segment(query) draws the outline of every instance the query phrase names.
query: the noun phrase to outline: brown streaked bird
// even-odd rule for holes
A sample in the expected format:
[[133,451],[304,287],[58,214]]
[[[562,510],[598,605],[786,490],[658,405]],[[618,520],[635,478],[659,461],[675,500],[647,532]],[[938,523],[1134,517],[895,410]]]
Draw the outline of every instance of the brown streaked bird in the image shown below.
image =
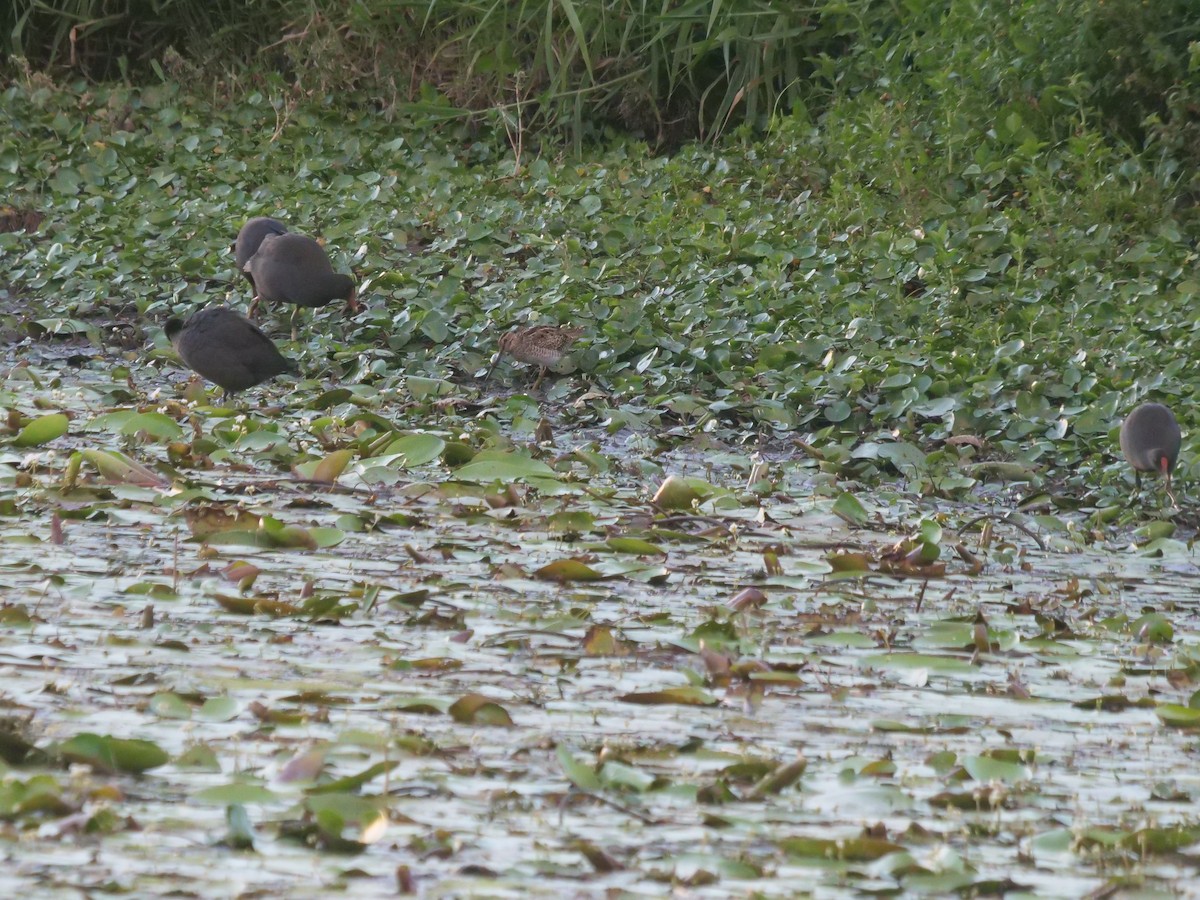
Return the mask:
[[[289,303],[297,307],[291,318],[293,341],[296,337],[296,320],[301,307],[321,307],[337,299],[345,299],[347,313],[358,311],[356,286],[351,276],[334,272],[328,255],[320,243],[306,235],[289,232],[282,234],[265,234],[257,251],[245,264],[244,269],[253,278],[260,300]],[[252,315],[258,301],[250,307]]]
[[256,292],[252,307],[257,300],[257,292],[253,276],[244,268],[258,250],[263,240],[268,234],[279,235],[287,233],[288,229],[281,221],[270,217],[260,216],[249,219],[241,228],[231,248],[234,253],[236,266]]
[[1173,503],[1177,503],[1171,492],[1172,472],[1177,460],[1181,444],[1181,431],[1175,416],[1168,407],[1157,403],[1144,403],[1133,410],[1121,425],[1119,441],[1123,454],[1134,471],[1137,488],[1141,487],[1141,472],[1157,472],[1163,476],[1167,495]]
[[583,328],[567,326],[533,326],[514,330],[501,336],[497,354],[484,379],[485,383],[489,380],[496,366],[505,354],[519,362],[540,366],[540,372],[533,386],[535,390],[545,375],[548,368],[557,364],[583,332]]
[[277,375],[298,372],[293,363],[281,355],[271,340],[253,323],[233,309],[223,306],[212,306],[196,312],[185,322],[177,318],[169,319],[165,326],[166,335],[185,364],[206,379],[222,387],[225,397],[261,383]]

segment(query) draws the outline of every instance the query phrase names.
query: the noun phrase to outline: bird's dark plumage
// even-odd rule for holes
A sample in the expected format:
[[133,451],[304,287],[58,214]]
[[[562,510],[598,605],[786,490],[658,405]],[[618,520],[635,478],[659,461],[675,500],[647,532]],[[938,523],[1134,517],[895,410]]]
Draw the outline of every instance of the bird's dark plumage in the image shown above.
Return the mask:
[[321,307],[337,299],[347,300],[347,306],[353,308],[355,296],[355,282],[347,275],[335,273],[325,250],[316,240],[305,235],[290,232],[281,235],[266,234],[256,252],[243,267],[253,277],[259,296],[266,301],[283,302],[305,307]]
[[212,306],[193,314],[185,323],[178,319],[170,319],[165,326],[166,334],[184,363],[203,377],[221,387],[228,394],[247,389],[280,374],[297,372],[295,365],[282,356],[271,340],[255,325],[239,313],[225,306]]
[[284,224],[276,219],[268,217],[253,217],[241,227],[233,246],[237,268],[255,288],[255,282],[250,272],[246,271],[245,266],[258,250],[264,238],[268,235],[284,235],[288,230]]
[[1119,440],[1122,452],[1135,473],[1135,480],[1140,487],[1140,472],[1156,472],[1163,476],[1167,492],[1170,497],[1171,474],[1176,463],[1181,445],[1181,431],[1175,416],[1168,407],[1157,403],[1145,403],[1133,410],[1121,425]]

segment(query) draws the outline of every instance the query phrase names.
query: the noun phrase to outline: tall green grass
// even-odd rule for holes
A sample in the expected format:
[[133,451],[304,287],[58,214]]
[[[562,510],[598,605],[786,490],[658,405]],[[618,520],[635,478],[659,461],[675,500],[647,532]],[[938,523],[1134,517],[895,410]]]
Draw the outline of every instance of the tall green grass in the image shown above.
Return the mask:
[[577,147],[614,126],[665,147],[695,137],[714,139],[739,124],[762,128],[778,113],[816,122],[833,98],[863,92],[898,96],[944,126],[969,118],[974,130],[994,115],[1000,130],[1022,132],[1031,141],[1063,141],[1078,127],[1100,124],[1114,139],[1200,165],[1200,15],[1193,0],[817,0],[783,3],[764,0],[55,0],[12,0],[0,6],[0,40],[35,67],[69,69],[95,79],[159,77],[168,52],[180,54],[191,66],[254,78],[267,72],[288,76],[309,92],[370,94],[389,109],[418,105],[432,92],[457,108],[486,115],[507,130],[515,145],[565,139]]

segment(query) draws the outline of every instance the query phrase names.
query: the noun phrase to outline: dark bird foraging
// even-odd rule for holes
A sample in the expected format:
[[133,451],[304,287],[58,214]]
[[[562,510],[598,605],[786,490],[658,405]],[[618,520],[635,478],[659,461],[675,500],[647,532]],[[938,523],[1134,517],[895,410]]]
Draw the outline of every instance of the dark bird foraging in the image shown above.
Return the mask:
[[327,253],[316,240],[305,235],[290,232],[282,234],[265,234],[256,252],[244,265],[244,271],[253,278],[259,299],[270,302],[281,302],[295,305],[297,309],[292,315],[293,340],[296,336],[295,324],[300,307],[321,307],[337,299],[345,299],[347,312],[356,312],[358,308],[355,283],[350,276],[334,272]]
[[226,396],[252,387],[280,374],[297,372],[295,365],[283,356],[268,337],[254,324],[235,310],[222,306],[212,306],[195,313],[185,322],[173,317],[166,323],[165,333],[186,365],[206,379],[220,386]]
[[1157,472],[1163,476],[1167,495],[1174,504],[1175,499],[1171,492],[1171,482],[1172,472],[1177,460],[1181,444],[1181,431],[1175,416],[1168,407],[1157,403],[1145,403],[1133,410],[1123,422],[1120,431],[1120,444],[1123,454],[1134,471],[1136,486],[1141,489],[1141,472]]
[[501,358],[506,354],[516,361],[540,366],[540,372],[533,386],[535,390],[545,375],[548,367],[556,365],[584,331],[581,327],[559,326],[535,326],[526,328],[518,328],[502,336],[499,342],[499,350],[483,382],[488,381]]
[[242,226],[232,247],[235,257],[236,267],[250,283],[252,288],[256,290],[253,277],[244,267],[257,252],[264,238],[268,235],[284,235],[288,230],[284,224],[278,220],[270,217],[261,216],[252,218]]

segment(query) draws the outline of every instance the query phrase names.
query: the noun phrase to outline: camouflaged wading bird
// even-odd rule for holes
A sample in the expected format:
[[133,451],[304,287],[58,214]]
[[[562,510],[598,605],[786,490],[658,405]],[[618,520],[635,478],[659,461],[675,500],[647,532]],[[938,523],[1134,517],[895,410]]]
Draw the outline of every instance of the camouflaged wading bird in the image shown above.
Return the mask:
[[540,371],[532,389],[536,389],[545,375],[548,368],[558,363],[583,332],[582,327],[558,326],[534,326],[526,328],[518,328],[502,336],[499,342],[499,349],[484,379],[484,384],[488,381],[502,357],[506,354],[516,361],[540,366]]
[[269,234],[278,235],[287,233],[288,229],[281,221],[269,217],[261,216],[252,218],[242,226],[231,248],[234,252],[236,267],[251,285],[257,295],[253,277],[249,272],[245,270],[245,266],[258,250],[264,238]]
[[166,322],[165,333],[183,362],[194,371],[222,388],[225,396],[250,388],[280,374],[299,372],[294,364],[282,356],[271,340],[255,325],[235,310],[222,306],[212,306],[194,313],[186,322],[174,317]]
[[[258,294],[258,300],[289,303],[297,307],[291,318],[293,340],[297,338],[296,321],[301,307],[321,307],[337,299],[345,299],[347,312],[356,312],[358,308],[355,283],[350,276],[334,272],[328,254],[315,239],[298,233],[289,232],[282,234],[265,234],[257,250],[242,268],[252,278]],[[257,299],[250,309],[252,315],[257,306]]]
[[1141,472],[1156,472],[1163,476],[1166,493],[1174,505],[1175,499],[1171,491],[1172,472],[1177,460],[1181,444],[1181,431],[1175,416],[1168,407],[1157,403],[1145,403],[1134,409],[1122,423],[1119,440],[1123,454],[1134,471],[1137,488],[1141,489]]

